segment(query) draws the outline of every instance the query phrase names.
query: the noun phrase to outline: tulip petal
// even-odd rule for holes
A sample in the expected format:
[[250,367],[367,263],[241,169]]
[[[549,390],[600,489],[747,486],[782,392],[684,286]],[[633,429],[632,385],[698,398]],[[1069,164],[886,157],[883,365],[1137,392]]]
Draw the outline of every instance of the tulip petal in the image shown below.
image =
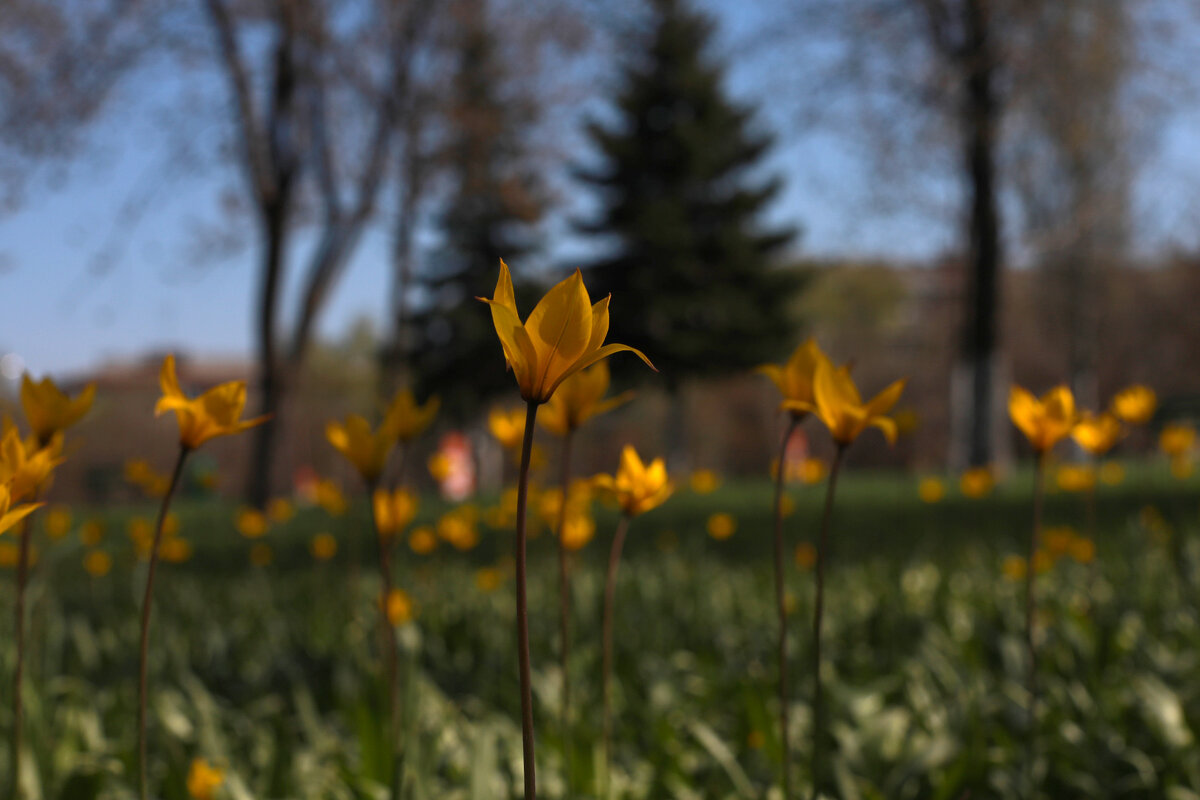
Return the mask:
[[875,427],[881,430],[890,444],[894,444],[897,438],[898,432],[897,426],[894,420],[885,416],[874,416],[869,419],[868,425]]
[[898,401],[906,384],[906,379],[901,379],[892,383],[868,402],[866,406],[872,416],[885,414],[893,408]]
[[537,355],[537,373],[534,377],[538,399],[544,401],[552,395],[553,390],[565,375],[566,370],[583,356],[591,339],[593,323],[592,306],[580,273],[577,269],[572,275],[555,286],[541,299],[528,318],[524,327],[530,338]]
[[654,371],[659,372],[653,364],[640,350],[627,345],[610,343],[593,352],[590,352],[576,363],[572,365],[564,375],[550,387],[548,394],[552,394],[562,380],[579,371],[588,367],[597,362],[618,352],[631,352],[637,356]]

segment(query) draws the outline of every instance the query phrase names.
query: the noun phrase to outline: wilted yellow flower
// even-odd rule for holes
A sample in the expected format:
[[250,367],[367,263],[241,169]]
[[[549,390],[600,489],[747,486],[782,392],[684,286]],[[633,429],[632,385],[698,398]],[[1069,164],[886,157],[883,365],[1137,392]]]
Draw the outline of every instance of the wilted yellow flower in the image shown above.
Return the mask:
[[1101,456],[1105,454],[1116,444],[1122,432],[1122,428],[1120,422],[1115,415],[1105,412],[1097,415],[1084,411],[1071,432],[1071,436],[1082,449],[1095,456]]
[[1009,411],[1011,420],[1025,435],[1037,454],[1045,453],[1058,442],[1070,434],[1077,421],[1074,398],[1068,386],[1061,385],[1047,392],[1040,400],[1023,388],[1013,385],[1010,390]]
[[104,534],[104,525],[99,519],[89,519],[80,526],[79,535],[81,543],[86,546],[93,547],[99,544],[103,540]]
[[868,426],[880,428],[889,442],[895,442],[897,431],[895,421],[886,415],[899,399],[906,382],[903,378],[894,382],[870,400],[864,403],[847,367],[836,368],[822,355],[818,360],[813,383],[814,401],[785,401],[784,407],[793,410],[815,412],[828,429],[835,442],[842,446],[850,445]]
[[1123,421],[1130,424],[1141,425],[1150,421],[1154,414],[1157,406],[1157,396],[1153,389],[1144,385],[1132,385],[1120,391],[1113,399],[1111,406],[1114,413]]
[[61,391],[49,377],[45,377],[39,382],[34,382],[27,372],[22,379],[20,397],[26,419],[37,441],[43,446],[49,443],[54,434],[61,432],[75,424],[91,407],[95,394],[95,384],[89,384],[73,399]]
[[1125,469],[1121,463],[1116,461],[1106,461],[1100,465],[1098,473],[1099,480],[1104,484],[1112,486],[1122,483],[1125,477]]
[[44,521],[46,533],[51,539],[56,540],[63,538],[69,533],[72,527],[73,519],[69,508],[62,505],[56,505],[47,510]]
[[418,500],[411,492],[401,489],[391,492],[382,489],[374,491],[373,500],[373,507],[375,522],[379,535],[388,538],[394,536],[404,530],[415,518],[418,508]]
[[1014,555],[1009,555],[1002,561],[1002,572],[1005,578],[1011,581],[1019,581],[1025,578],[1027,571],[1026,559],[1020,556]]
[[663,459],[659,458],[646,466],[631,445],[625,445],[616,476],[598,475],[592,480],[595,486],[613,497],[626,515],[637,516],[663,504],[673,491],[673,486],[669,480]]
[[1067,554],[1077,535],[1074,529],[1069,526],[1048,527],[1043,534],[1044,549],[1052,556],[1056,558]]
[[258,543],[251,547],[248,555],[250,563],[254,566],[259,567],[264,567],[270,565],[274,559],[274,552],[270,545],[263,543]]
[[1070,545],[1069,552],[1072,558],[1079,563],[1084,564],[1089,564],[1095,559],[1096,551],[1095,543],[1092,539],[1085,537],[1078,537],[1073,539]]
[[159,555],[165,561],[171,563],[182,563],[192,558],[193,550],[191,543],[184,539],[178,538],[164,538],[160,544]]
[[266,416],[245,420],[240,419],[246,400],[246,381],[231,381],[212,388],[196,398],[188,398],[180,387],[177,377],[174,356],[169,354],[164,360],[160,373],[160,383],[163,394],[155,405],[155,416],[171,411],[175,412],[179,428],[181,446],[192,450],[214,437],[236,434],[267,421]]
[[83,565],[86,572],[93,577],[98,578],[106,576],[110,572],[112,565],[112,558],[107,552],[99,550],[91,550],[85,556],[83,560]]
[[960,476],[959,484],[961,493],[968,498],[977,499],[982,498],[990,494],[995,485],[995,478],[990,467],[982,466],[968,469]]
[[802,542],[796,546],[794,556],[796,566],[803,571],[808,571],[814,567],[817,559],[817,551],[815,546],[809,542]]
[[316,484],[314,492],[316,504],[333,516],[339,516],[345,513],[347,509],[347,502],[339,486],[330,479],[321,479]]
[[802,483],[809,485],[814,485],[823,481],[828,474],[828,466],[824,460],[819,458],[806,458],[797,465],[797,471],[799,479]]
[[576,429],[589,419],[620,406],[632,397],[632,392],[627,392],[608,398],[604,397],[610,385],[610,371],[606,362],[602,361],[589,368],[580,371],[563,381],[537,417],[546,430],[561,437]]
[[322,532],[314,536],[310,543],[310,551],[313,557],[319,561],[327,561],[332,559],[336,555],[338,548],[338,543],[335,537],[331,534],[327,532]]
[[33,511],[40,507],[41,503],[32,503],[13,506],[10,491],[8,486],[0,483],[0,534],[11,528]]
[[248,507],[243,507],[236,512],[235,519],[235,527],[242,536],[252,539],[259,538],[265,535],[269,528],[269,521],[264,513],[256,509]]
[[[828,360],[814,339],[810,338],[798,346],[783,365],[767,364],[757,367],[756,371],[767,376],[775,385],[782,396],[782,401],[780,408],[789,410],[793,417],[803,417],[815,406],[814,383],[816,370],[819,363]],[[795,405],[788,405],[789,401]]]
[[452,462],[448,455],[439,451],[429,456],[427,463],[428,470],[432,478],[438,483],[442,483],[450,476],[453,466]]
[[294,514],[294,508],[291,502],[287,498],[280,497],[270,500],[267,507],[267,515],[272,522],[282,523],[291,519]]
[[578,551],[588,544],[594,536],[596,527],[594,519],[588,513],[569,513],[565,519],[561,536],[563,546],[569,551]]
[[946,493],[946,489],[945,482],[939,477],[929,476],[921,479],[918,485],[918,495],[922,502],[931,504],[939,502],[943,499]]
[[1058,467],[1056,474],[1056,484],[1062,490],[1068,492],[1078,492],[1087,491],[1093,488],[1096,482],[1096,472],[1090,465],[1070,464],[1065,464]]
[[433,552],[437,548],[438,540],[431,526],[423,525],[414,529],[410,534],[408,538],[408,543],[411,550],[418,555],[426,555]]
[[495,591],[502,585],[504,578],[504,573],[501,569],[494,567],[487,567],[476,570],[474,577],[475,583],[478,589],[483,592],[488,593]]
[[62,463],[62,434],[52,436],[49,444],[41,446],[33,436],[23,440],[17,428],[8,422],[0,446],[0,482],[8,486],[13,502],[35,496],[49,480],[55,467]]
[[402,625],[414,619],[415,609],[413,601],[407,593],[400,589],[392,589],[387,596],[387,618],[392,625]]
[[706,527],[708,532],[711,537],[717,540],[724,540],[730,538],[736,530],[737,523],[734,517],[727,513],[719,512],[709,516]]
[[330,421],[326,427],[326,438],[357,470],[362,478],[369,483],[377,481],[384,471],[389,456],[396,442],[395,434],[383,424],[377,431],[372,431],[370,424],[362,416],[352,414],[347,416],[344,422]]
[[640,351],[623,344],[604,344],[609,325],[609,296],[592,305],[579,270],[550,290],[540,301],[524,323],[520,320],[508,266],[501,260],[499,278],[493,298],[477,298],[490,305],[494,326],[501,342],[506,361],[513,371],[523,399],[529,402],[544,403],[550,399],[561,382],[583,369],[619,351],[631,351],[653,369],[653,365]]
[[521,447],[523,440],[526,415],[526,410],[521,408],[514,408],[506,410],[496,408],[489,413],[488,422],[489,431],[505,449],[516,450]]
[[456,549],[460,551],[468,551],[478,545],[479,538],[478,530],[475,523],[475,514],[474,509],[467,507],[461,507],[443,514],[437,524],[437,535]]
[[389,430],[400,442],[408,442],[420,435],[432,422],[440,408],[440,400],[436,397],[430,397],[424,406],[417,405],[412,390],[405,388],[398,391],[393,398],[385,415],[383,426]]
[[213,800],[217,791],[224,782],[224,771],[212,766],[205,760],[197,758],[192,761],[187,778],[187,790],[192,800]]
[[1195,445],[1196,435],[1195,428],[1189,425],[1172,423],[1163,426],[1159,438],[1159,447],[1167,455],[1173,457],[1180,457],[1189,453]]
[[694,471],[690,477],[689,483],[691,488],[694,493],[702,495],[709,494],[715,491],[720,486],[720,479],[716,472],[710,469],[700,469]]

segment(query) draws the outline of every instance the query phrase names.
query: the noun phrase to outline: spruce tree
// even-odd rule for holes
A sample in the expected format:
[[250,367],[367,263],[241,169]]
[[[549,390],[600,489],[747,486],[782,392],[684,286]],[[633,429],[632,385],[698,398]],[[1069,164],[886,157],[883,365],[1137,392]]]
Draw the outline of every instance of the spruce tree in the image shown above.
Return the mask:
[[419,393],[433,392],[441,395],[444,413],[460,422],[478,411],[489,399],[512,388],[487,310],[474,297],[491,293],[503,257],[519,280],[522,267],[537,245],[536,225],[545,210],[545,194],[527,149],[527,134],[538,116],[534,99],[518,95],[506,82],[505,68],[487,21],[486,3],[478,2],[475,14],[467,14],[459,30],[458,52],[445,121],[447,130],[443,162],[450,189],[435,222],[441,241],[419,272],[422,305],[411,317],[406,338]]
[[609,246],[602,258],[584,270],[594,297],[612,292],[611,329],[652,358],[672,390],[688,377],[741,370],[783,353],[795,343],[791,299],[801,283],[796,273],[778,269],[774,261],[795,235],[792,230],[766,228],[760,214],[782,186],[778,178],[758,179],[752,174],[771,145],[771,137],[753,125],[753,108],[730,101],[722,86],[722,67],[705,53],[714,28],[710,20],[680,0],[654,0],[654,27],[645,54],[626,68],[615,102],[616,123],[610,126],[592,121],[586,130],[600,156],[596,166],[576,168],[578,178],[598,191],[601,209],[595,218],[577,223],[577,228]]

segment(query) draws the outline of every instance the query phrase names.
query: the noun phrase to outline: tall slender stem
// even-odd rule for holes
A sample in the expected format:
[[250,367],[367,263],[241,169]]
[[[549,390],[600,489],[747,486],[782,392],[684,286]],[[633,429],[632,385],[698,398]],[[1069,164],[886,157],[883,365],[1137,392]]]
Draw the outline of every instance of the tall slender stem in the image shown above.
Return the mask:
[[535,746],[533,719],[528,617],[526,583],[526,513],[529,470],[538,402],[530,400],[527,404],[527,408],[518,481],[516,532],[516,602],[518,650],[522,721],[524,781],[524,800],[536,799]]
[[381,535],[374,509],[374,496],[379,481],[367,480],[366,485],[370,510],[372,534],[378,545],[378,564],[381,578],[380,601],[380,617],[382,644],[386,652],[384,660],[387,685],[387,712],[385,728],[390,760],[389,771],[389,796],[395,800],[399,794],[400,774],[399,761],[397,757],[398,741],[397,698],[397,642],[395,629],[390,619],[388,606],[392,588],[390,538]]
[[790,760],[791,754],[789,735],[789,701],[787,655],[787,616],[784,563],[785,551],[782,524],[783,519],[782,508],[783,491],[785,480],[787,447],[800,421],[799,417],[789,414],[789,422],[781,441],[777,463],[774,503],[774,567],[775,589],[779,623],[778,650],[779,674],[780,729],[782,754],[781,781],[784,800],[791,800]]
[[564,436],[561,463],[561,501],[557,528],[560,595],[560,652],[562,680],[561,715],[561,732],[563,744],[565,781],[569,797],[571,789],[570,685],[569,668],[570,636],[570,586],[567,548],[564,539],[569,489],[572,430],[568,428]]
[[186,458],[191,451],[189,447],[181,445],[168,486],[158,513],[154,535],[149,556],[146,583],[142,606],[139,654],[138,735],[138,757],[139,797],[143,800],[148,799],[147,768],[147,727],[146,723],[148,687],[147,672],[148,650],[154,580],[163,528],[168,510],[179,481]]
[[[15,606],[15,628],[16,662],[13,679],[13,731],[11,745],[12,785],[11,798],[18,800],[21,788],[20,777],[23,724],[23,700],[22,695],[25,637],[25,599],[29,568],[31,531],[31,518],[27,517],[22,521],[19,538],[19,552],[17,570],[17,590]],[[31,499],[36,502],[36,492]]]
[[622,515],[614,536],[611,548],[606,577],[602,628],[603,632],[602,681],[603,715],[603,747],[605,763],[605,796],[609,796],[611,789],[612,745],[612,721],[610,688],[613,656],[612,649],[613,610],[617,571],[630,519],[628,515]]
[[813,717],[812,779],[814,800],[820,795],[820,768],[822,763],[825,728],[824,724],[822,686],[820,674],[821,660],[821,640],[824,606],[824,578],[828,547],[828,536],[838,476],[846,445],[839,443],[831,466],[817,550],[816,568],[816,594],[813,629],[813,659],[812,666],[814,686],[812,711]]
[[1044,485],[1045,454],[1038,452],[1035,464],[1033,495],[1033,513],[1026,568],[1025,605],[1025,627],[1027,656],[1028,726],[1026,742],[1026,759],[1025,768],[1029,799],[1034,797],[1033,763],[1036,753],[1037,659],[1035,640],[1035,622],[1036,608],[1035,585],[1036,571],[1035,564],[1040,538]]

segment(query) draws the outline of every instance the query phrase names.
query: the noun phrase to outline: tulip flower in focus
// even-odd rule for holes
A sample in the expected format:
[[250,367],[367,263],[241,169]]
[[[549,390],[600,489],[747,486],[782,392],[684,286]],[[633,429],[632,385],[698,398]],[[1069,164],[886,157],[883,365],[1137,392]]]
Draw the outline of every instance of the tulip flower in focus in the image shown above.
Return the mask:
[[160,383],[163,394],[155,406],[156,417],[172,410],[176,415],[179,428],[181,445],[188,449],[194,449],[210,439],[220,436],[236,434],[266,422],[266,416],[243,420],[241,416],[246,400],[246,381],[231,381],[212,388],[195,398],[190,398],[183,393],[177,378],[174,355],[168,354],[164,360],[160,373]]
[[894,442],[897,435],[896,423],[887,414],[898,401],[906,382],[905,378],[895,381],[870,400],[864,403],[847,367],[836,368],[826,357],[820,357],[813,379],[814,401],[785,401],[784,407],[790,410],[814,412],[826,426],[835,442],[842,447],[848,446],[868,427],[876,427],[882,431],[889,442]]
[[593,485],[602,492],[613,498],[626,516],[631,517],[640,515],[662,504],[673,493],[673,486],[668,477],[663,459],[656,459],[648,465],[644,464],[633,447],[627,444],[623,449],[619,467],[615,476],[600,474],[593,479]]

